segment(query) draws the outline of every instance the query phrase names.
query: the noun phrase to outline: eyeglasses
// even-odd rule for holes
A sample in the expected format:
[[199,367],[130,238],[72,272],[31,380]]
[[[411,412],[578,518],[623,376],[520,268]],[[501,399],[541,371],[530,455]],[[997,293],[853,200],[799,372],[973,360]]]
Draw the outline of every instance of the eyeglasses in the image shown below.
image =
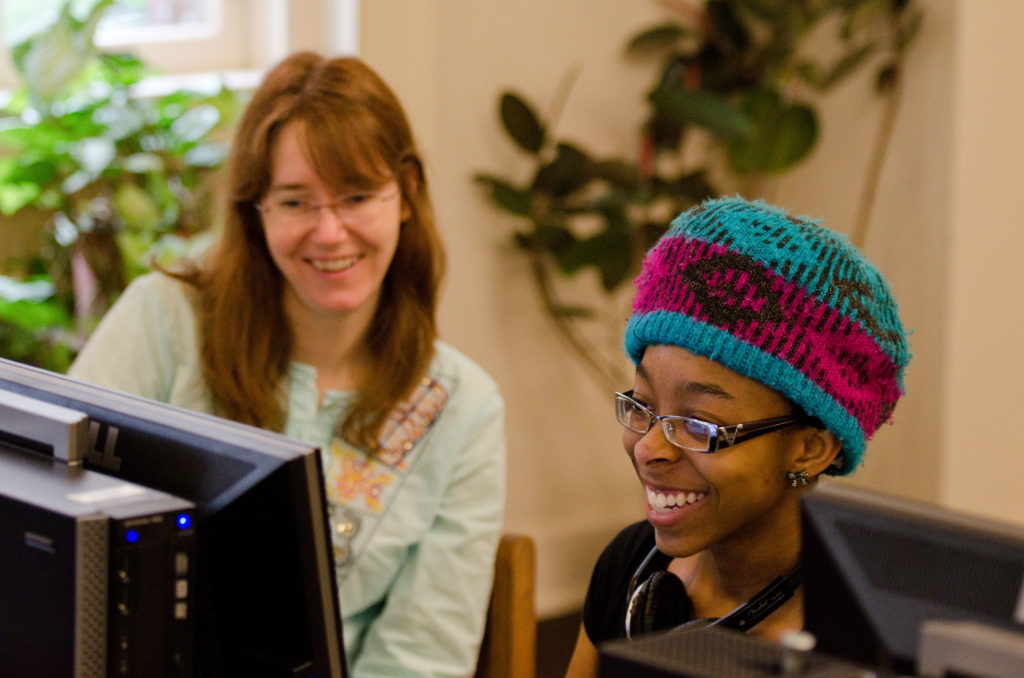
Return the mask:
[[394,200],[398,195],[398,189],[391,188],[378,191],[363,191],[349,194],[333,200],[324,202],[316,202],[301,196],[288,195],[266,198],[256,204],[256,208],[264,214],[266,219],[285,227],[312,227],[316,225],[323,209],[329,209],[340,221],[350,226],[364,225],[377,217],[379,205]]
[[666,439],[672,444],[684,450],[707,453],[713,453],[719,450],[805,420],[802,416],[783,416],[725,426],[721,426],[693,418],[675,415],[657,415],[647,406],[633,398],[631,390],[624,393],[615,392],[616,417],[619,423],[634,433],[646,434],[656,423],[660,421]]

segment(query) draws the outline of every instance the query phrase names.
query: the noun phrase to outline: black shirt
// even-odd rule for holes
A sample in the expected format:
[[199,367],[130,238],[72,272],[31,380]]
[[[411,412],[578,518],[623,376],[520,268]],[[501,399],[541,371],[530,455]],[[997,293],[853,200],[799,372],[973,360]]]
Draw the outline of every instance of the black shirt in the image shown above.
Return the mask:
[[[589,639],[595,646],[606,641],[625,637],[625,617],[632,580],[639,574],[638,569],[655,546],[654,529],[645,519],[626,527],[609,543],[598,559],[593,571],[584,605],[582,620]],[[666,569],[672,558],[658,552],[646,565],[642,574],[646,576],[655,571]]]
[[[638,599],[632,630],[634,636],[645,632],[676,627],[693,620],[693,606],[681,581],[666,570],[673,559],[657,550],[653,527],[645,520],[626,527],[612,540],[599,557],[593,572],[584,606],[582,620],[588,636],[595,646],[607,641],[626,637],[626,613],[630,598],[639,586],[651,580]],[[798,566],[771,583],[744,605],[737,608],[719,622],[723,627],[747,631],[790,599],[802,580],[802,569]]]

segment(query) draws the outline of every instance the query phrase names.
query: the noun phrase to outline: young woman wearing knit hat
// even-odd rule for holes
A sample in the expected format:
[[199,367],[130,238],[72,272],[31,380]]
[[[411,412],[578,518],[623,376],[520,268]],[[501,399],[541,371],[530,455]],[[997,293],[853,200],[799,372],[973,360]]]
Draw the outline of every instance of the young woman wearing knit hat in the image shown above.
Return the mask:
[[903,390],[903,374],[910,357],[906,337],[886,280],[846,239],[808,218],[792,216],[767,203],[734,197],[708,201],[680,215],[644,260],[624,344],[637,369],[632,389],[614,395],[617,420],[623,425],[623,443],[647,496],[647,519],[627,527],[609,544],[596,563],[584,607],[582,627],[568,676],[596,676],[597,646],[604,641],[685,625],[719,624],[773,640],[803,625],[799,559],[801,547],[800,498],[822,474],[847,475],[860,465],[866,440],[889,418]]

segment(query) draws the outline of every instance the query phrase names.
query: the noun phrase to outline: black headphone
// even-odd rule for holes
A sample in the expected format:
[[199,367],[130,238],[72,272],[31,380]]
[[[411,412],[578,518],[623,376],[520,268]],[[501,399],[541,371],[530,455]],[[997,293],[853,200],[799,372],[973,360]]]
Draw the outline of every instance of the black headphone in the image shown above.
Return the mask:
[[718,626],[746,631],[753,627],[791,598],[802,582],[802,570],[799,564],[788,573],[774,580],[751,599],[720,618],[691,619],[694,611],[692,603],[681,580],[673,574],[664,569],[657,569],[639,584],[653,558],[660,553],[656,545],[647,555],[632,576],[627,594],[625,629],[627,638],[657,630],[691,627]]

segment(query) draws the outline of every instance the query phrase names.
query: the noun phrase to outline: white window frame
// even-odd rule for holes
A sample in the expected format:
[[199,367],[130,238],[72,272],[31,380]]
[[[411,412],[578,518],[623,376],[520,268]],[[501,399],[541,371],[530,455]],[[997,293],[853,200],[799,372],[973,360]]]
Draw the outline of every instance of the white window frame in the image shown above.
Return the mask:
[[[214,73],[230,74],[238,82],[257,81],[260,75],[291,52],[300,49],[310,49],[327,54],[357,54],[359,49],[359,0],[221,0],[221,9],[209,34],[174,40],[173,31],[154,41],[136,44],[104,44],[106,48],[119,47],[128,48],[143,60],[169,76],[187,76]],[[16,86],[19,82],[8,53],[0,61],[0,89]]]

